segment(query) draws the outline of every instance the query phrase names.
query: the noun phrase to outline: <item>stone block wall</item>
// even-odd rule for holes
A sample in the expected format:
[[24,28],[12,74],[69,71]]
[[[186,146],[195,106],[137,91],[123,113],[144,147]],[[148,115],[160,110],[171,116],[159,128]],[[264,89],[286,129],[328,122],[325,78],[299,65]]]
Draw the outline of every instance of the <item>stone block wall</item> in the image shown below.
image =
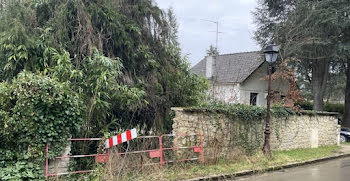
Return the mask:
[[[68,170],[69,162],[69,158],[61,158],[63,159],[59,159],[51,160],[49,161],[49,165],[48,170],[49,168],[49,173],[60,173],[67,172]],[[60,156],[68,156],[70,154],[71,148],[71,144],[67,145],[63,151],[62,155]]]
[[[224,114],[207,112],[199,109],[171,108],[175,113],[173,125],[173,134],[184,134],[199,133],[203,135],[204,141],[205,153],[208,157],[209,152],[217,152],[224,154],[231,150],[243,148],[252,150],[262,148],[264,136],[265,119],[264,117],[259,121],[254,122],[250,121],[234,121],[227,118]],[[287,150],[301,148],[314,148],[325,145],[334,145],[339,144],[340,127],[335,113],[305,113],[297,115],[292,115],[287,118],[276,118],[272,117],[271,124],[271,149],[276,150]],[[174,139],[174,145],[179,146],[184,145],[184,141]]]

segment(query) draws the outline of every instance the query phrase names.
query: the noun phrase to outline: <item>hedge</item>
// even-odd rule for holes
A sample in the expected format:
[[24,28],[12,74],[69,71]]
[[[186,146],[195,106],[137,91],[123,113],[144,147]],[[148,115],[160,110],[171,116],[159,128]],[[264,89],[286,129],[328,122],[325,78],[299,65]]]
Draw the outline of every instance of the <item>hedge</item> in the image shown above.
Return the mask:
[[0,83],[0,176],[0,180],[44,180],[44,172],[42,168],[45,158],[45,148],[46,144],[50,143],[50,158],[59,155],[67,143],[67,140],[73,131],[78,131],[82,121],[84,106],[78,95],[71,90],[68,84],[59,82],[46,76],[23,72],[18,75],[11,83],[5,82]]

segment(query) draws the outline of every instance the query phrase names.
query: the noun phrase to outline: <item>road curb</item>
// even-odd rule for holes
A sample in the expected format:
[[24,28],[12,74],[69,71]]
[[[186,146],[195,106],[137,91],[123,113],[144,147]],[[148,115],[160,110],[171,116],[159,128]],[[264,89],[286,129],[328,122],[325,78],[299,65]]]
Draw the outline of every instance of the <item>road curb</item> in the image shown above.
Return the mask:
[[200,177],[184,180],[187,181],[206,181],[210,180],[211,181],[227,179],[231,179],[243,176],[247,176],[259,173],[263,173],[275,171],[284,169],[289,168],[311,164],[340,158],[349,157],[350,157],[350,153],[345,153],[347,154],[342,154],[316,159],[300,162],[296,162],[283,165],[270,167],[265,169],[251,170],[245,170],[237,172],[231,174],[213,175],[204,177]]

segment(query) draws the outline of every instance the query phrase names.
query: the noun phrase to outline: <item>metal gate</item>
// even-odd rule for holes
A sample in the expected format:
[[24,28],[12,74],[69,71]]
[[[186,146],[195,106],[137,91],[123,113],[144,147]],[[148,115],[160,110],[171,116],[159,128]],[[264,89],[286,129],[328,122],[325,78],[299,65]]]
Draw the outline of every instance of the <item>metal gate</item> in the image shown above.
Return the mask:
[[[197,160],[204,164],[203,143],[203,136],[200,134],[184,134],[181,135],[167,134],[159,136],[139,136],[133,140],[139,140],[143,143],[145,139],[153,139],[152,143],[155,143],[155,149],[135,150],[123,152],[116,153],[120,155],[139,154],[147,154],[152,161],[151,163],[143,163],[141,162],[134,166],[139,166],[160,165],[161,169],[166,164],[177,162],[192,161]],[[69,155],[55,157],[55,159],[69,159],[89,157],[95,157],[95,161],[98,163],[104,163],[108,162],[111,154],[111,151],[114,147],[106,150],[106,153],[100,154],[97,153],[93,154]],[[45,177],[56,176],[73,174],[84,173],[88,173],[94,171],[93,169],[87,170],[82,170],[66,172],[51,173],[49,169],[49,143],[46,147]],[[195,144],[186,146],[173,146],[174,139],[183,139],[191,138]],[[72,142],[75,141],[101,141],[105,138],[76,138],[68,140]],[[197,156],[187,158],[174,159],[186,151],[194,154]],[[200,137],[194,139],[193,137]]]

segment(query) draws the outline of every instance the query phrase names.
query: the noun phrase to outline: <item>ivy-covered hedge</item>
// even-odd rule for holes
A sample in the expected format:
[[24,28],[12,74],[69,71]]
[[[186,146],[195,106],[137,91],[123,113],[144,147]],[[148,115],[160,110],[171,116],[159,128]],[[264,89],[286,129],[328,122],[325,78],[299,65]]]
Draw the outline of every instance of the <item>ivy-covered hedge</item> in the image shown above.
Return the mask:
[[[213,112],[222,113],[229,117],[233,120],[246,120],[255,121],[265,119],[266,115],[266,107],[261,107],[248,105],[240,104],[230,104],[212,103],[214,104],[205,105],[194,107],[192,108],[195,109],[201,109],[209,112]],[[287,108],[283,107],[279,105],[272,105],[270,111],[272,116],[281,117],[287,117],[292,114],[296,114],[293,111]]]
[[1,180],[40,180],[44,178],[43,166],[45,158],[45,147],[47,143],[51,143],[51,152],[50,157],[60,154],[61,150],[67,144],[67,140],[73,131],[77,131],[82,121],[82,115],[84,107],[81,100],[77,94],[72,91],[67,83],[62,83],[49,77],[26,72],[22,72],[10,83],[4,82],[0,84],[0,176]]

